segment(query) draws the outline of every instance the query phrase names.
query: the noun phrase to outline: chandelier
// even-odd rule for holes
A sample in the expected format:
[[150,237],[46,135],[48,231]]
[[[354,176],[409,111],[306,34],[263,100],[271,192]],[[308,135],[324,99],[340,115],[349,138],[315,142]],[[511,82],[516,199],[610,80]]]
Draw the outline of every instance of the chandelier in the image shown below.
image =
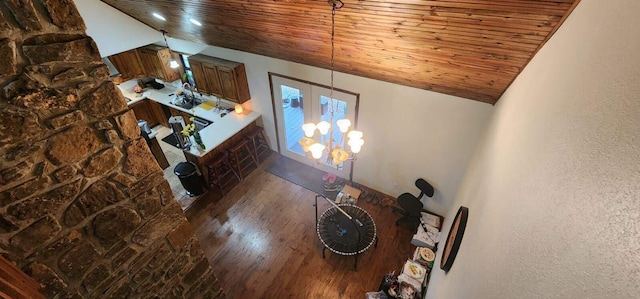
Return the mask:
[[[333,137],[334,129],[332,125],[334,118],[334,113],[336,109],[333,97],[334,87],[334,47],[335,25],[335,14],[338,9],[342,8],[344,4],[341,0],[329,0],[328,3],[332,7],[331,40],[331,65],[330,63],[331,79],[328,111],[330,116],[330,122],[322,121],[316,124],[312,123],[306,123],[302,126],[305,136],[299,142],[303,149],[307,153],[311,152],[311,156],[319,162],[323,159],[328,164],[334,166],[337,170],[342,162],[349,160],[353,163],[356,158],[356,154],[360,152],[364,141],[362,138],[363,132],[354,130],[348,131],[351,124],[350,119],[340,119],[336,121],[336,125],[341,133],[341,139],[336,143]],[[321,142],[317,142],[313,137],[317,128],[321,136]],[[347,144],[350,148],[350,152],[345,150],[346,146],[344,145],[345,137],[348,138]],[[351,174],[350,175],[350,181],[352,181]]]

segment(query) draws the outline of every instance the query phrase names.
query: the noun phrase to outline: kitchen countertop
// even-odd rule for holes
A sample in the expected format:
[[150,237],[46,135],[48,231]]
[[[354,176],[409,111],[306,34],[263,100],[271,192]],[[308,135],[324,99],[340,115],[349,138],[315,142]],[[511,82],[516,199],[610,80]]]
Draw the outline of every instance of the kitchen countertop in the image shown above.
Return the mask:
[[[198,145],[193,146],[189,151],[184,151],[193,155],[201,157],[217,147],[225,141],[262,116],[258,113],[245,109],[241,115],[234,112],[228,112],[227,116],[221,117],[215,109],[207,110],[196,106],[191,109],[185,109],[172,104],[176,92],[181,89],[169,83],[163,83],[165,87],[158,90],[148,88],[141,94],[137,94],[132,90],[137,84],[137,79],[132,79],[118,85],[124,96],[131,100],[126,104],[131,105],[145,99],[152,100],[156,102],[207,120],[213,123],[200,131],[199,132],[206,148],[202,151]],[[234,106],[223,100],[222,106],[229,107]],[[214,100],[214,97],[204,96],[199,97],[208,100]]]

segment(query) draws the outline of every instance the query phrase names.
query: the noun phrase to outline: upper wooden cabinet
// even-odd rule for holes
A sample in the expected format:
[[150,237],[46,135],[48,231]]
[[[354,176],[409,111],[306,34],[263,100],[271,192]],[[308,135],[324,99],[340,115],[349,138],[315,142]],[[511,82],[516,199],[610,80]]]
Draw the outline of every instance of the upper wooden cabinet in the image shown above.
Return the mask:
[[173,58],[180,63],[179,54],[170,52],[168,48],[154,45],[151,45],[140,48],[131,50],[117,54],[108,57],[122,76],[122,80],[128,80],[133,78],[148,77],[152,77],[171,82],[181,78],[182,67],[172,69],[169,65],[173,54]]
[[189,59],[189,63],[193,76],[196,86],[199,92],[207,94],[210,94],[210,92],[207,85],[208,84],[206,78],[204,71],[203,65],[200,61],[194,60]]
[[221,85],[221,83],[217,68],[213,65],[204,62],[203,67],[204,73],[207,83],[207,89],[209,93],[214,95],[220,98],[224,98],[224,94]]
[[137,78],[145,76],[145,70],[142,64],[141,59],[137,50],[133,49],[128,51],[112,55],[108,57],[114,66],[120,73],[123,80],[128,80],[133,78]]
[[191,66],[195,81],[200,91],[206,93],[238,103],[243,103],[251,98],[244,64],[218,58],[198,54],[189,57],[189,62]]
[[[164,47],[154,45],[150,45],[138,49],[141,58],[142,64],[145,70],[146,74],[152,77],[171,82],[180,79],[181,76],[179,68],[174,69],[170,68],[170,62],[172,59],[171,53],[169,49]],[[175,60],[179,62],[179,59]]]
[[141,61],[143,67],[147,76],[157,78],[164,78],[164,74],[160,62],[157,57],[157,53],[151,50],[145,49],[138,49],[139,54]]

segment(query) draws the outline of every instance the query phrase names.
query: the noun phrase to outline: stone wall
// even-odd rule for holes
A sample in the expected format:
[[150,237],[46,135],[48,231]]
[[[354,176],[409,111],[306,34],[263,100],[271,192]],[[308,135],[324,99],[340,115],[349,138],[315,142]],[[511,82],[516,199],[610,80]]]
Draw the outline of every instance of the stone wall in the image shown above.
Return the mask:
[[149,298],[186,297],[215,298],[224,296],[195,236],[160,169],[139,133],[135,116],[116,87],[109,79],[109,74],[92,39],[85,34],[85,26],[72,0],[2,0],[0,4],[0,252],[43,285],[42,293],[50,298]]

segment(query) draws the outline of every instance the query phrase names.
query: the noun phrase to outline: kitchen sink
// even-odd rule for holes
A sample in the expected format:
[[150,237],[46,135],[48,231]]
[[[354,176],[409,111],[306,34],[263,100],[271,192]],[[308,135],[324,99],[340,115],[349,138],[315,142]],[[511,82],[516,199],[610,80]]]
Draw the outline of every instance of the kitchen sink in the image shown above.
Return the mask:
[[181,108],[186,109],[190,109],[204,102],[206,100],[197,98],[198,97],[187,96],[181,95],[183,96],[178,96],[173,100],[173,104]]
[[181,104],[174,104],[177,106],[184,109],[191,109],[194,105],[190,102],[185,102]]

